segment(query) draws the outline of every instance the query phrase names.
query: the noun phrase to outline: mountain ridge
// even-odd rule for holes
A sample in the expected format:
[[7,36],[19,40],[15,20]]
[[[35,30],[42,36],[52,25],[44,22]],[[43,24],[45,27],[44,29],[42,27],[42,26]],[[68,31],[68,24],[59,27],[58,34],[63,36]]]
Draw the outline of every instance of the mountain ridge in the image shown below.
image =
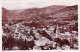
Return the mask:
[[[45,20],[46,18],[49,18],[50,15],[53,15],[53,17],[57,17],[58,16],[58,19],[59,17],[62,17],[62,16],[65,17],[65,16],[62,15],[60,15],[60,13],[64,13],[64,15],[66,15],[66,17],[70,17],[70,15],[74,16],[74,13],[76,12],[76,13],[79,14],[77,13],[78,12],[78,5],[74,5],[74,6],[58,6],[56,5],[56,6],[48,6],[48,7],[44,7],[44,8],[29,8],[29,9],[23,9],[23,10],[7,10],[8,9],[2,8],[2,18],[3,20],[2,20],[4,22],[5,20],[8,20],[9,17],[11,20],[16,20],[17,21],[18,20],[26,19],[26,21],[30,21],[30,20],[33,20],[33,17],[34,19],[37,20],[38,17],[40,17],[43,22],[43,18]],[[70,13],[71,10],[73,10],[73,12],[71,12],[71,14]],[[65,12],[65,11],[68,11],[68,12]],[[68,15],[66,15],[68,13]],[[77,17],[76,15],[75,16]],[[74,12],[74,11],[76,11]],[[5,18],[7,18],[5,19]],[[69,10],[68,9],[69,9]],[[59,16],[58,15],[59,15]]]

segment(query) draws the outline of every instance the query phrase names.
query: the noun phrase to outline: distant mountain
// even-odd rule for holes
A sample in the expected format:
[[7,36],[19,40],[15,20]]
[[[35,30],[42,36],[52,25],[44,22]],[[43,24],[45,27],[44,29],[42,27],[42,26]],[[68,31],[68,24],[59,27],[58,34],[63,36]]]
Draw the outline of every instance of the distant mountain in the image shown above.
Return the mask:
[[4,17],[15,19],[16,17],[16,19],[19,18],[28,18],[33,16],[34,17],[35,17],[41,14],[41,15],[44,14],[50,14],[56,12],[56,11],[66,7],[67,6],[48,6],[50,7],[38,8],[33,8],[21,10],[8,10],[4,8],[2,8],[2,13]]
[[8,19],[11,19],[15,17],[15,15],[16,15],[22,11],[24,10],[7,10],[9,9],[2,8],[2,19],[3,23],[8,23]]
[[[57,17],[60,18],[61,17],[61,20],[62,18],[64,19],[65,18],[65,19],[72,19],[72,20],[77,20],[78,19],[78,6],[77,5],[74,5],[74,6],[68,6],[68,7],[63,8],[63,9],[56,12],[54,14],[52,14],[52,16],[53,18],[57,18]],[[64,17],[64,18],[63,17]],[[66,17],[66,18],[65,17]]]
[[2,9],[2,16],[9,18],[12,18],[13,17],[22,11],[24,10],[10,10],[3,8]]
[[[70,18],[72,19],[72,17],[75,17],[75,18],[73,18],[74,19],[78,18],[77,14],[78,15],[78,8],[77,8],[79,6],[75,5],[75,6],[57,6],[57,5],[54,5],[54,6],[48,6],[48,7],[44,7],[44,8],[30,8],[30,9],[22,9],[22,10],[9,10],[4,8],[2,8],[2,19],[3,19],[3,22],[6,22],[10,20],[15,20],[15,21],[18,21],[18,20],[24,20],[25,19],[26,21],[30,21],[31,19],[32,21],[40,20],[42,22],[48,19],[47,18],[51,18],[52,21],[52,18],[55,18],[53,19],[54,22],[54,19],[58,19],[58,20],[63,19],[64,21],[65,19]],[[63,16],[65,19],[63,19]],[[49,17],[49,16],[51,16]],[[66,18],[65,18],[66,17]]]

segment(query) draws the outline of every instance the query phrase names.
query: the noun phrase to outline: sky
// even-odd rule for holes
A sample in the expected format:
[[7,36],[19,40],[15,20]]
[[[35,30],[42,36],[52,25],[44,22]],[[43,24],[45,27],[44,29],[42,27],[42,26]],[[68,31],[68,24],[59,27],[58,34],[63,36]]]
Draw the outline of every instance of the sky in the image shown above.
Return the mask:
[[25,9],[30,8],[34,8],[32,7],[36,8],[40,8],[53,5],[65,5],[69,6],[76,5],[78,4],[78,0],[15,0],[17,1],[13,0],[15,1],[6,0],[2,2],[2,7],[3,7],[7,9],[12,10],[23,9],[27,8]]

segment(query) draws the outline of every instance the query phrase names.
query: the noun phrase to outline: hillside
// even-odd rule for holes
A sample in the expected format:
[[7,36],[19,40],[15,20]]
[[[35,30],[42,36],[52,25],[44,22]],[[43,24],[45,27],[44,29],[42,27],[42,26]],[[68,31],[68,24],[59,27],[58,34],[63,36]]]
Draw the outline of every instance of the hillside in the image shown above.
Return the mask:
[[10,10],[3,8],[2,9],[2,20],[4,24],[5,22],[8,23],[10,19],[11,20],[13,21],[24,20],[25,19],[27,21],[37,21],[37,20],[43,23],[43,22],[48,21],[52,21],[52,23],[56,21],[55,20],[65,21],[66,19],[66,21],[70,20],[68,21],[73,20],[78,20],[78,6],[77,5],[71,6],[61,6],[53,5],[55,6],[50,6],[42,8],[31,8],[27,9],[15,10]]

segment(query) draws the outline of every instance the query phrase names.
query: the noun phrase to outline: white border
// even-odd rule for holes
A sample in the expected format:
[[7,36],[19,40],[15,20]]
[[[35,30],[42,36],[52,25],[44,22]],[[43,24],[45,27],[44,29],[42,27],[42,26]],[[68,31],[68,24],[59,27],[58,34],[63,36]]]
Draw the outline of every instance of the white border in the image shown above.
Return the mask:
[[[80,0],[75,0],[78,1],[78,30],[79,34],[78,32],[79,37],[78,35],[79,45],[79,49],[78,50],[26,50],[22,51],[24,50],[12,51],[9,52],[27,52],[25,51],[29,52],[80,52],[79,50],[80,50],[80,39],[79,41],[80,35],[79,36],[80,32],[79,30],[80,30],[79,26],[80,28],[80,16],[79,18],[80,14],[79,16],[80,12]],[[1,10],[2,6],[2,1],[5,1],[3,0],[1,1],[0,2],[0,52],[4,52],[2,50],[2,8]],[[47,1],[56,2],[53,0],[54,1],[49,0],[34,0],[40,2],[38,1]],[[13,0],[17,2],[20,1],[24,1],[22,0]],[[27,1],[25,2],[30,1],[31,1],[32,3],[33,0],[32,1],[30,0],[26,0],[23,2]],[[69,0],[62,0],[63,1],[64,1],[68,2]],[[12,0],[4,0],[7,1],[14,1]],[[72,0],[70,0],[70,1],[74,1]],[[8,52],[8,51],[4,51],[7,52]],[[59,1],[61,1],[59,0],[57,0]]]

